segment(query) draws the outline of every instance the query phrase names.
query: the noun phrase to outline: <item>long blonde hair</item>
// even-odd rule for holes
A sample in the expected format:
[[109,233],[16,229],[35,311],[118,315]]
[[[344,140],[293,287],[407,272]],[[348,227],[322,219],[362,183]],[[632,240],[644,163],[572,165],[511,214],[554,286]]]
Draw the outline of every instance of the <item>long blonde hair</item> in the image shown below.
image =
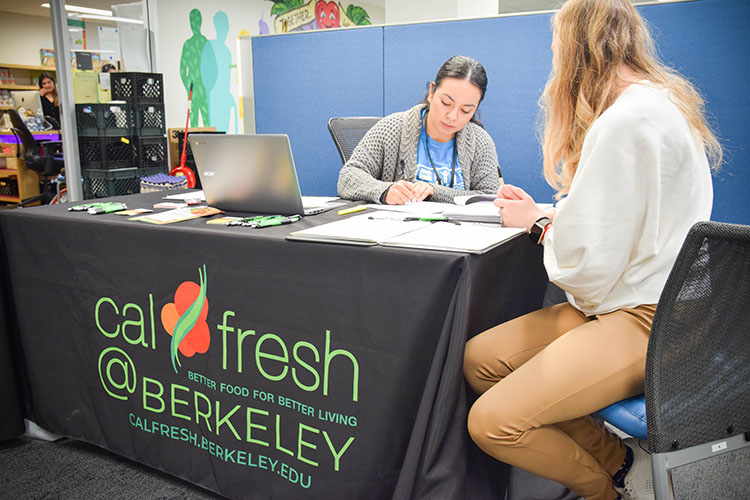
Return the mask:
[[659,62],[654,43],[645,22],[628,0],[568,0],[554,17],[553,23],[557,46],[557,61],[540,102],[544,112],[543,152],[544,156],[544,174],[547,181],[557,192],[558,199],[568,192],[580,158],[584,139],[593,122],[612,104],[622,91],[623,80],[616,73],[623,64],[645,79],[669,90],[671,99],[685,117],[697,141],[702,143],[712,166],[718,168],[722,160],[722,148],[706,120],[704,100],[690,82],[670,68]]

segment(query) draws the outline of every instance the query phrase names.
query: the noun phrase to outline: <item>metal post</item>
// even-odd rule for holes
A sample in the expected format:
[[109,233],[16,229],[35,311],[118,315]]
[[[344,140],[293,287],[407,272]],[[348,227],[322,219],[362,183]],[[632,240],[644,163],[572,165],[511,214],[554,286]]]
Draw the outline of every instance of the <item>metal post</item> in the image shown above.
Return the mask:
[[83,200],[77,129],[75,117],[75,108],[72,70],[70,64],[70,48],[67,23],[67,15],[65,9],[65,0],[50,0],[50,12],[54,49],[56,56],[56,69],[59,101],[60,101],[61,132],[63,145],[63,153],[65,161],[65,174],[69,201],[79,201]]

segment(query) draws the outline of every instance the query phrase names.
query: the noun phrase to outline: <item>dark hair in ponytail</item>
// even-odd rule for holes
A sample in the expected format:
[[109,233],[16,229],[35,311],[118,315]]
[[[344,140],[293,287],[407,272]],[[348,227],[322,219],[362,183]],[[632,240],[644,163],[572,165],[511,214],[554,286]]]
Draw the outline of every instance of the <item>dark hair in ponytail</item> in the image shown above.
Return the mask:
[[[427,83],[427,91],[423,103],[427,104],[427,99],[432,84],[436,90],[445,78],[454,78],[468,81],[479,89],[481,93],[480,104],[484,97],[487,86],[487,77],[484,67],[476,60],[468,56],[456,55],[446,61],[440,68],[437,73],[434,82]],[[478,108],[472,117],[471,122],[476,124],[482,126]]]

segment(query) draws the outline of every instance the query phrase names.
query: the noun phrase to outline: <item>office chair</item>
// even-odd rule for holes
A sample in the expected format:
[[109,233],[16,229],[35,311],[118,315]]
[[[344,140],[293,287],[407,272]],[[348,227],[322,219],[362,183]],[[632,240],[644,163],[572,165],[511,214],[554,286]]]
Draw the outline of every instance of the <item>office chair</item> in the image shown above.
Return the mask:
[[16,110],[12,109],[8,111],[13,126],[11,130],[17,138],[22,147],[18,149],[17,157],[21,159],[22,154],[28,168],[37,173],[43,186],[40,194],[21,201],[19,206],[24,206],[38,201],[45,205],[55,197],[49,185],[49,179],[58,175],[64,167],[64,161],[61,155],[61,141],[36,141]]
[[[645,399],[655,492],[657,500],[669,500],[673,486],[676,497],[743,499],[750,489],[750,306],[750,227],[712,222],[700,222],[693,226],[685,241],[660,298],[651,331],[647,355]],[[702,478],[697,484],[690,479],[696,476]]]
[[328,120],[328,128],[331,135],[344,164],[348,161],[353,151],[363,137],[371,127],[382,118],[377,117],[335,117]]

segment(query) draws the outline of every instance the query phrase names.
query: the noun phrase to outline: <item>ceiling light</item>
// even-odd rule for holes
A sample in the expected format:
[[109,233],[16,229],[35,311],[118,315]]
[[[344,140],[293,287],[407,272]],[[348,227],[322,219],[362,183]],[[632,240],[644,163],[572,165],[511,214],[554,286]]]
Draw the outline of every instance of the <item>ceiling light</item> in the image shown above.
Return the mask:
[[[112,11],[108,10],[99,9],[69,5],[65,4],[65,10],[67,11],[98,15],[101,16],[113,16]],[[50,8],[50,3],[44,3],[40,5],[46,8]]]
[[143,20],[132,18],[127,18],[112,16],[86,15],[88,14],[74,14],[82,20],[90,20],[94,19],[99,20],[104,20],[114,22],[119,22],[137,24],[143,24]]

